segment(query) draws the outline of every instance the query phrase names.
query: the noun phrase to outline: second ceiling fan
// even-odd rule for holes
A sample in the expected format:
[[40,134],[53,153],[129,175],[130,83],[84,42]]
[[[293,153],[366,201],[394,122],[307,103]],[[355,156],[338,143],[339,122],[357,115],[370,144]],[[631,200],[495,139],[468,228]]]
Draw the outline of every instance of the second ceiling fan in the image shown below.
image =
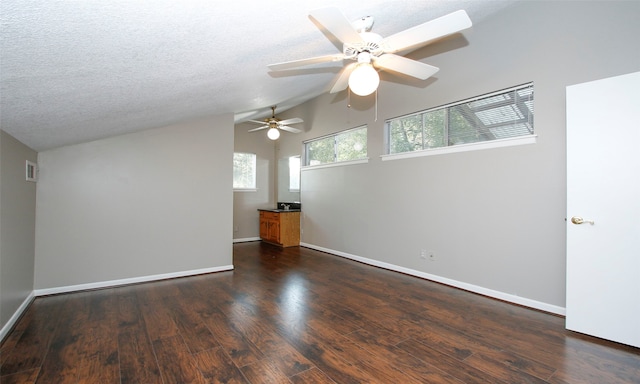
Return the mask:
[[279,138],[280,134],[279,130],[287,131],[293,133],[299,133],[303,130],[287,126],[290,124],[297,124],[305,122],[300,118],[293,118],[284,120],[280,120],[275,117],[275,112],[276,106],[271,107],[272,111],[272,117],[267,118],[263,121],[252,120],[248,120],[248,121],[259,124],[263,124],[262,126],[250,130],[247,132],[253,132],[269,128],[267,135],[271,140],[275,140]]
[[356,94],[363,96],[373,93],[379,84],[379,76],[376,70],[389,70],[424,80],[436,73],[439,68],[396,54],[403,51],[407,52],[449,35],[471,27],[472,23],[465,11],[460,10],[397,33],[385,38],[370,31],[373,24],[373,18],[369,16],[361,18],[352,24],[337,7],[314,9],[308,15],[343,43],[342,53],[291,61],[268,65],[271,70],[287,70],[309,65],[335,61],[348,60],[356,61],[345,66],[335,79],[330,93],[337,93],[349,87]]

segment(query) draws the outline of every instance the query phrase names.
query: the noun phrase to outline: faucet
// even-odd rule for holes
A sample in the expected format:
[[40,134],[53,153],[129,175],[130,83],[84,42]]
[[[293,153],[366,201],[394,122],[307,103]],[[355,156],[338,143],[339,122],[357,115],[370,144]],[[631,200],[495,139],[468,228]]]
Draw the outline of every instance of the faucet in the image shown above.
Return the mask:
[[290,205],[284,204],[283,203],[284,210],[290,210]]

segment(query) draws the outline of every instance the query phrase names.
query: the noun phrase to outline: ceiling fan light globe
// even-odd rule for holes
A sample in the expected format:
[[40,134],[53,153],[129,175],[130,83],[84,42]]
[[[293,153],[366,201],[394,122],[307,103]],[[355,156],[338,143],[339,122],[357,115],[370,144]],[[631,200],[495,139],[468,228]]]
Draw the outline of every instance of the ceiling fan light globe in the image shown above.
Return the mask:
[[276,140],[280,137],[280,133],[278,129],[276,128],[270,128],[267,133],[268,138],[272,140]]
[[360,63],[353,71],[349,77],[348,85],[352,92],[360,96],[366,96],[372,94],[378,87],[380,80],[379,75],[370,63]]

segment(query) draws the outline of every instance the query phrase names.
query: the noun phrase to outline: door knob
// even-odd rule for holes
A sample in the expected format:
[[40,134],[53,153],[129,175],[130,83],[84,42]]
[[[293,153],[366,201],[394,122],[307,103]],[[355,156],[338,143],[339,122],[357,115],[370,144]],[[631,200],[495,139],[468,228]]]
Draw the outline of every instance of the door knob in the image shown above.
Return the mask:
[[592,220],[585,220],[581,217],[575,216],[571,218],[571,222],[574,224],[578,225],[586,223],[593,225],[594,225],[594,221]]

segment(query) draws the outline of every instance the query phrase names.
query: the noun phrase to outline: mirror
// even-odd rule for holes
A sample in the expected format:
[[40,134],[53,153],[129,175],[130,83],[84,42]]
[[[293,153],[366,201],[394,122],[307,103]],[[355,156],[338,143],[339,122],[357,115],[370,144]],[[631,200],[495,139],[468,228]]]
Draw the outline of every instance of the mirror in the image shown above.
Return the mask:
[[277,201],[282,202],[300,202],[300,156],[292,156],[279,159],[278,163],[277,180],[278,178],[277,193]]

